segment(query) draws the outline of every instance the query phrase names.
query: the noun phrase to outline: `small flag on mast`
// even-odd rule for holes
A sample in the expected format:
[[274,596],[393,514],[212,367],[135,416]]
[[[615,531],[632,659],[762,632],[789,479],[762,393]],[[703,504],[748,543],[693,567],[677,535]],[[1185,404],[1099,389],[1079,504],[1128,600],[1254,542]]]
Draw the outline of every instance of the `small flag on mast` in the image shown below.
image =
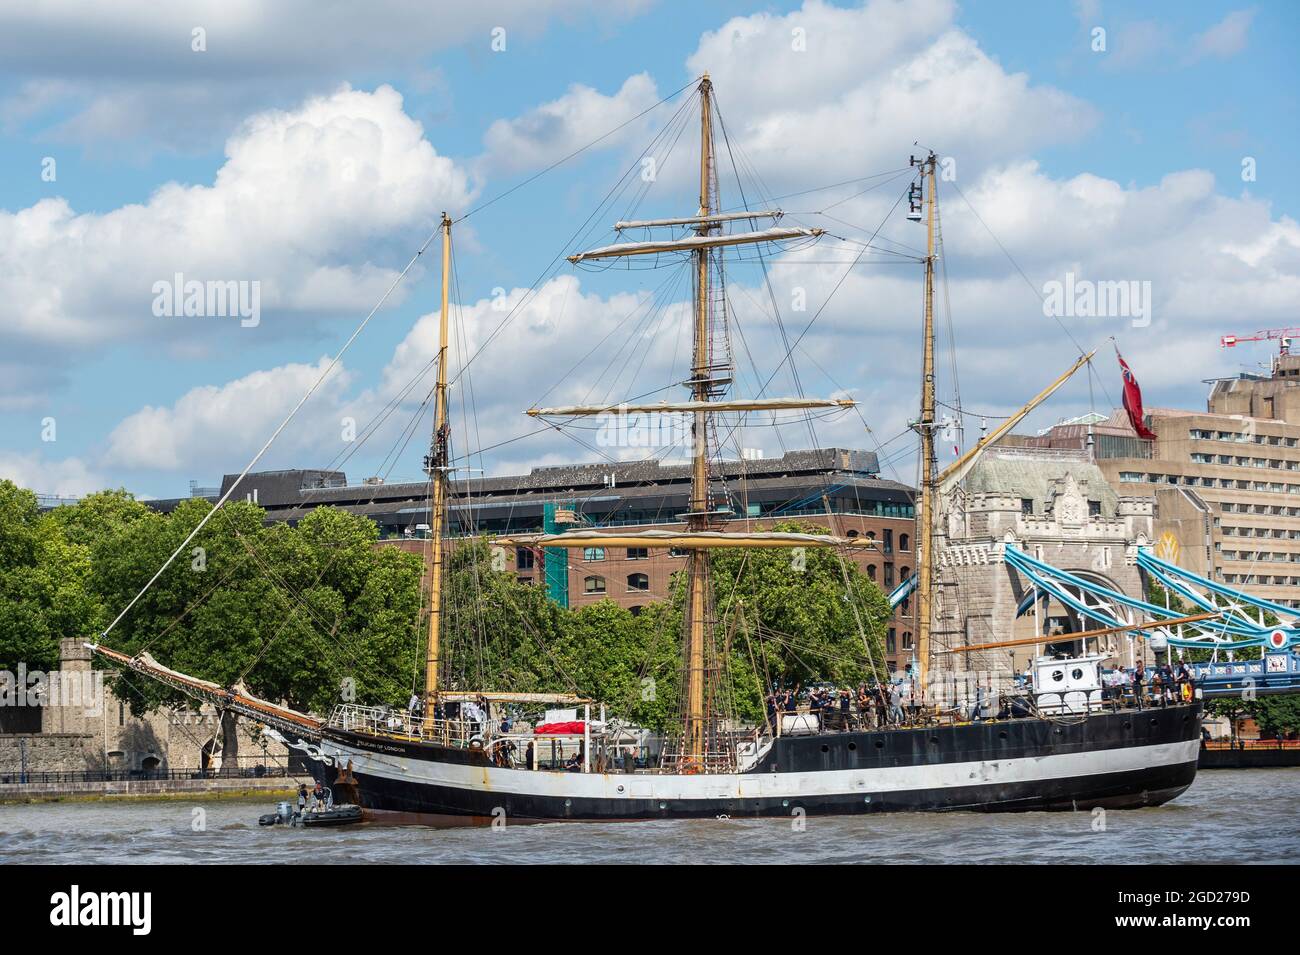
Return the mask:
[[1140,387],[1130,368],[1121,355],[1116,345],[1116,352],[1123,378],[1123,406],[1128,415],[1131,424],[1139,437],[1146,440],[1156,440],[1156,435],[1146,425],[1144,419],[1144,411]]

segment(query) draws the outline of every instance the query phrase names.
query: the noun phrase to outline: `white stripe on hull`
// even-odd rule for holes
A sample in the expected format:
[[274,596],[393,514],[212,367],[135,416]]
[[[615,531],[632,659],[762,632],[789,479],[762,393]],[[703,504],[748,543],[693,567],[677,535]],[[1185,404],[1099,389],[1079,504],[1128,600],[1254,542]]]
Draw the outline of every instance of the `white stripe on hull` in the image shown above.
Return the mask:
[[704,774],[698,775],[577,773],[507,769],[490,766],[473,766],[374,753],[326,739],[319,749],[343,767],[351,760],[354,773],[413,783],[503,794],[577,799],[642,800],[761,799],[938,790],[960,787],[1033,782],[1175,766],[1198,760],[1199,739],[1180,742],[999,760],[851,770],[834,770],[800,773]]

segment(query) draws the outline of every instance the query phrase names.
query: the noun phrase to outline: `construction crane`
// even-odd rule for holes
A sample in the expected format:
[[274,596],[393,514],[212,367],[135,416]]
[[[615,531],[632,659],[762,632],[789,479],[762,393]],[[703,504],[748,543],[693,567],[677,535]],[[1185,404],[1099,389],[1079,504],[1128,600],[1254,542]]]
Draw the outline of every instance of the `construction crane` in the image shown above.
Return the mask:
[[1260,330],[1251,335],[1225,335],[1221,337],[1220,343],[1221,347],[1226,348],[1234,347],[1240,343],[1249,342],[1275,340],[1279,340],[1279,355],[1290,355],[1291,338],[1300,337],[1300,327],[1289,327]]

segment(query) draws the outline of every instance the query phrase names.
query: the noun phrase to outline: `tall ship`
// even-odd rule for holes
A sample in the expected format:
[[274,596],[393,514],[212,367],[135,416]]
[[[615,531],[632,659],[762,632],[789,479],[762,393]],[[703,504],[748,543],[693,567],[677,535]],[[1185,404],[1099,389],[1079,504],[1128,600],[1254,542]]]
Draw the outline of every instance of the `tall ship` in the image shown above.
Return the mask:
[[[1105,684],[1101,638],[1121,634],[1137,640],[1174,634],[1180,626],[1221,616],[1217,606],[1189,618],[1134,598],[1122,617],[1093,604],[1080,604],[1078,619],[1101,626],[1068,634],[1015,640],[1010,634],[996,646],[1032,645],[1029,680],[970,701],[940,699],[939,650],[932,646],[939,500],[990,448],[1091,358],[1088,354],[943,470],[936,454],[935,311],[938,158],[932,151],[911,160],[908,217],[925,225],[922,358],[919,417],[911,424],[921,449],[916,512],[916,572],[890,597],[892,604],[911,595],[918,611],[914,664],[891,680],[879,659],[869,659],[880,703],[874,719],[850,718],[838,723],[779,700],[769,704],[767,719],[745,723],[719,703],[727,668],[710,559],[716,551],[824,548],[846,561],[872,541],[826,532],[738,529],[715,492],[720,416],[828,413],[855,405],[848,397],[737,395],[725,313],[727,257],[819,240],[821,228],[785,225],[779,208],[724,208],[719,197],[713,84],[705,74],[689,100],[698,106],[698,205],[689,215],[618,222],[619,241],[568,255],[574,266],[686,260],[691,278],[690,363],[682,400],[627,399],[529,408],[528,416],[555,426],[628,415],[672,414],[689,423],[690,501],[671,529],[559,528],[494,540],[493,545],[570,551],[594,548],[657,548],[681,557],[680,702],[676,718],[655,744],[610,704],[578,693],[520,692],[448,679],[446,646],[451,417],[448,400],[452,217],[441,220],[442,284],[431,446],[424,463],[430,486],[423,688],[405,709],[341,703],[327,716],[314,716],[259,698],[244,685],[223,686],[171,670],[150,656],[113,650],[107,633],[92,646],[101,656],[189,695],[268,726],[303,757],[313,776],[375,819],[436,824],[851,814],[896,811],[998,811],[1124,809],[1163,804],[1188,789],[1197,771],[1201,707],[1196,699],[1143,708]],[[1057,578],[1027,555],[1021,568],[1037,590]]]

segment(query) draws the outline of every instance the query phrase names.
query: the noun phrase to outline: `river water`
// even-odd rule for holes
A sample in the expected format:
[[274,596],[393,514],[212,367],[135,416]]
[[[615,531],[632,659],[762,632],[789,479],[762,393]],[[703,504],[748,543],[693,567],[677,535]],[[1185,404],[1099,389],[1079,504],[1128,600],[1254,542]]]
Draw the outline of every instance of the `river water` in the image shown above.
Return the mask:
[[257,826],[258,815],[274,810],[274,800],[126,801],[0,806],[0,863],[549,863],[1078,863],[1294,863],[1300,856],[1300,769],[1213,770],[1200,773],[1187,793],[1163,807],[1108,813],[1101,819],[1089,813],[963,814],[887,814],[858,817],[810,817],[802,831],[790,820],[725,820],[509,826],[499,829],[436,829],[369,825],[327,831]]

